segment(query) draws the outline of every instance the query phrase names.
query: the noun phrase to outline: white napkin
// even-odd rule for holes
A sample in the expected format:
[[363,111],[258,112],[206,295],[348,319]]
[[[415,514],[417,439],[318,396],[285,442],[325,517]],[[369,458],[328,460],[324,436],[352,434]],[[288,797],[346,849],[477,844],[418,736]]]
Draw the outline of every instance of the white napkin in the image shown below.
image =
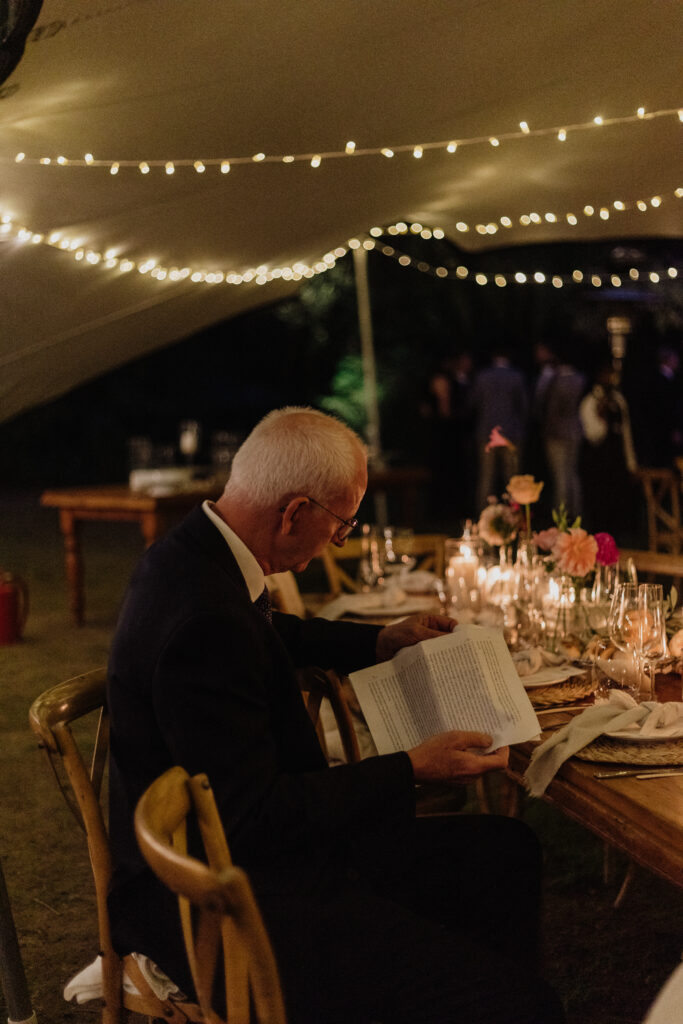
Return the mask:
[[512,653],[512,658],[519,676],[524,677],[535,673],[543,666],[543,658],[539,648],[530,648]]
[[534,674],[546,666],[558,666],[568,661],[565,654],[555,654],[541,647],[533,647],[511,653],[519,676],[523,677]]
[[409,594],[430,592],[434,590],[434,584],[437,576],[432,572],[425,570],[414,570],[400,575],[400,585],[405,592]]
[[603,733],[617,731],[645,719],[650,713],[652,707],[659,707],[650,703],[638,704],[626,692],[610,691],[608,702],[588,708],[551,736],[534,751],[524,777],[525,786],[532,796],[541,796],[563,763]]
[[[95,999],[103,999],[102,966],[102,958],[99,954],[94,960],[69,980],[63,991],[63,996],[66,1001],[75,1000],[79,1004]],[[145,955],[132,953],[143,975],[158,998],[163,1001],[170,997],[186,999],[178,988],[158,966]],[[124,970],[123,985],[125,992],[139,996],[139,990]]]
[[683,736],[683,702],[674,702],[658,703],[646,702],[646,706],[651,707],[650,715],[643,721],[640,730],[640,736],[656,738],[675,737]]

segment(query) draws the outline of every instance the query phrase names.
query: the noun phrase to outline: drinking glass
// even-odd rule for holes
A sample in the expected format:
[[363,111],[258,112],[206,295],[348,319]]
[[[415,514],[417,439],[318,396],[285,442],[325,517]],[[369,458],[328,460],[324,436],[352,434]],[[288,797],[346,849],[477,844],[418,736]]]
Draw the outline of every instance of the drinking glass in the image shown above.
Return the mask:
[[358,568],[358,578],[362,591],[369,591],[380,587],[384,584],[385,561],[385,553],[384,546],[380,541],[381,533],[377,527],[369,524],[361,524],[361,556]]
[[666,633],[662,586],[657,584],[641,584],[638,589],[638,627],[636,641],[636,648],[644,670],[643,677],[648,682],[643,696],[647,700],[656,700],[655,685],[655,665],[666,656]]
[[610,638],[616,647],[623,652],[636,648],[638,633],[638,585],[628,582],[618,584],[615,590],[608,617],[607,626]]
[[607,634],[607,625],[610,607],[615,588],[618,582],[618,570],[616,565],[611,566],[597,565],[593,585],[586,603],[586,611],[588,624],[592,631],[603,636]]
[[595,649],[592,670],[592,677],[597,697],[602,700],[608,700],[610,691],[615,689],[627,692],[635,701],[639,700],[641,685],[641,673],[637,656],[634,650],[623,652],[615,652],[615,648],[611,640],[606,637],[601,637],[598,641]]
[[412,529],[406,528],[397,528],[388,526],[384,528],[385,571],[390,574],[400,574],[404,575],[415,567],[417,560],[414,554],[414,534]]
[[179,432],[179,448],[188,465],[192,465],[199,448],[201,429],[200,424],[195,420],[185,420],[180,423]]

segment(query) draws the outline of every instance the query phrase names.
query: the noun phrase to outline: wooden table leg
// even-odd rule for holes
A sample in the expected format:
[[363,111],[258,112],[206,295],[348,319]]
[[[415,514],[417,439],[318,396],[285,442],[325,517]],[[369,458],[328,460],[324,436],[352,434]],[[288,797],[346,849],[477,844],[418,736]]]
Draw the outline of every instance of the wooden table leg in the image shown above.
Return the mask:
[[84,615],[83,563],[80,542],[80,523],[71,510],[59,510],[60,528],[64,538],[65,554],[65,561],[70,608],[75,625],[83,625]]

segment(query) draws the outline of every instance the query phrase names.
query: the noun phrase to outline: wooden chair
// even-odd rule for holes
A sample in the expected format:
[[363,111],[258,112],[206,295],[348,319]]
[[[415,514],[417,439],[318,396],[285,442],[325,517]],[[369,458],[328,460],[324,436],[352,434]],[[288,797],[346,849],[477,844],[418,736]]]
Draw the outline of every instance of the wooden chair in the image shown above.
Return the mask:
[[272,574],[266,577],[266,582],[273,606],[276,610],[303,618],[307,617],[307,612],[298,585],[296,578],[291,571],[286,571]]
[[[329,543],[323,552],[322,558],[331,596],[335,597],[344,592],[359,592],[361,588],[351,574],[357,567],[358,563],[365,553],[366,538],[360,537],[351,537],[341,548]],[[446,534],[415,534],[410,539],[411,554],[417,558],[416,569],[433,571],[437,576],[442,576],[444,569],[444,547],[446,538]]]
[[675,555],[680,554],[683,543],[683,528],[681,522],[680,497],[681,481],[674,469],[649,467],[639,469],[638,474],[643,488],[646,504],[648,532],[648,546],[651,551],[665,551]]
[[[178,895],[180,915],[188,960],[201,1009],[208,1024],[248,1024],[253,1020],[266,1024],[287,1024],[276,964],[267,934],[246,874],[233,864],[211,787],[206,775],[191,776],[178,765],[163,774],[142,795],[135,811],[135,829],[140,849],[150,867],[164,884]],[[187,819],[191,815],[196,818],[206,854],[207,864],[188,855],[186,841]],[[219,955],[224,967],[225,995],[228,1017],[221,1017],[212,1007],[213,986]],[[197,911],[195,921],[191,917],[191,907]]]
[[329,753],[321,713],[323,700],[328,700],[339,735],[346,763],[357,763],[361,758],[358,738],[353,722],[353,717],[346,696],[342,677],[334,670],[325,670],[313,667],[299,672],[299,681],[305,705],[317,732],[324,754],[329,758]]
[[638,574],[650,580],[656,579],[664,584],[676,586],[680,590],[683,577],[683,553],[678,555],[661,552],[645,551],[633,549],[620,549],[620,567],[625,567],[630,559]]
[[[179,1024],[202,1020],[198,1007],[191,1004],[176,1004],[156,996],[132,955],[120,958],[112,947],[106,897],[112,869],[108,835],[101,801],[103,780],[107,766],[109,743],[109,721],[105,706],[106,669],[94,670],[51,687],[35,700],[30,709],[29,722],[47,755],[62,793],[86,839],[91,863],[96,897],[103,994],[102,1024],[121,1024],[128,1011]],[[84,738],[77,742],[71,727],[78,722],[80,735],[88,720],[92,726],[90,738],[94,742],[89,767],[81,750],[89,741]],[[123,990],[124,972],[137,988],[139,996]]]

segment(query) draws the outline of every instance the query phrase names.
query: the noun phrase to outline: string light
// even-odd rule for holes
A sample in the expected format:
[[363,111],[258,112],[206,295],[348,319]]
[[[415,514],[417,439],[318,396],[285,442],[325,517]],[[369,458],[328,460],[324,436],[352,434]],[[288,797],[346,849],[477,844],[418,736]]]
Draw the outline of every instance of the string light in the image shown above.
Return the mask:
[[[454,154],[459,147],[488,143],[496,148],[504,141],[553,136],[559,141],[566,142],[568,134],[588,130],[597,126],[604,127],[633,124],[659,118],[675,116],[683,122],[683,108],[662,109],[648,112],[640,106],[635,114],[609,118],[598,114],[590,121],[544,128],[530,128],[527,121],[520,121],[518,130],[483,134],[476,136],[423,143],[408,143],[400,145],[359,148],[354,141],[348,141],[342,149],[328,152],[268,155],[261,151],[250,156],[239,156],[204,158],[193,157],[170,160],[166,158],[154,160],[95,159],[91,153],[86,153],[83,158],[65,158],[61,166],[101,168],[110,169],[115,163],[121,168],[165,168],[171,163],[177,168],[186,167],[193,168],[199,162],[207,168],[214,166],[222,169],[225,163],[246,165],[265,162],[282,163],[307,162],[312,165],[314,159],[322,160],[382,155],[389,158],[399,153],[410,153],[418,159],[428,150],[443,150]],[[53,159],[47,156],[32,158],[22,152],[15,155],[13,161],[17,163],[52,165]],[[1,158],[2,163],[11,158]]]
[[[137,263],[126,257],[118,257],[115,249],[109,248],[103,253],[84,247],[82,240],[65,238],[60,231],[53,231],[48,236],[14,224],[11,215],[0,211],[0,235],[7,236],[14,234],[18,242],[47,245],[65,253],[70,253],[77,262],[93,266],[101,264],[104,268],[125,274],[135,269],[140,273],[161,282],[165,281],[176,282],[188,279],[193,283],[240,285],[253,282],[260,286],[276,280],[295,281],[311,278],[330,269],[350,250],[363,248],[369,251],[375,249],[385,256],[393,259],[403,267],[410,267],[442,279],[474,280],[478,285],[494,284],[499,288],[511,283],[522,285],[532,282],[560,288],[569,283],[581,284],[585,277],[584,272],[576,268],[570,275],[553,274],[549,279],[541,270],[529,275],[524,272],[488,274],[471,271],[462,264],[452,271],[442,265],[435,266],[424,260],[418,261],[390,245],[378,245],[377,239],[384,235],[400,235],[411,234],[427,240],[444,238],[445,234],[441,228],[430,229],[417,222],[410,224],[398,222],[385,228],[375,226],[369,230],[369,237],[349,239],[346,245],[340,245],[310,265],[300,261],[289,266],[268,268],[266,264],[239,273],[199,269],[158,266],[153,258]],[[612,273],[599,274],[591,273],[590,282],[596,289],[608,285],[617,289],[622,287],[622,276]],[[665,269],[645,272],[651,284],[659,284],[662,280],[678,278],[679,268],[672,266]],[[639,281],[640,272],[632,267],[628,272],[630,280]],[[676,195],[681,198],[683,190],[677,189]]]

